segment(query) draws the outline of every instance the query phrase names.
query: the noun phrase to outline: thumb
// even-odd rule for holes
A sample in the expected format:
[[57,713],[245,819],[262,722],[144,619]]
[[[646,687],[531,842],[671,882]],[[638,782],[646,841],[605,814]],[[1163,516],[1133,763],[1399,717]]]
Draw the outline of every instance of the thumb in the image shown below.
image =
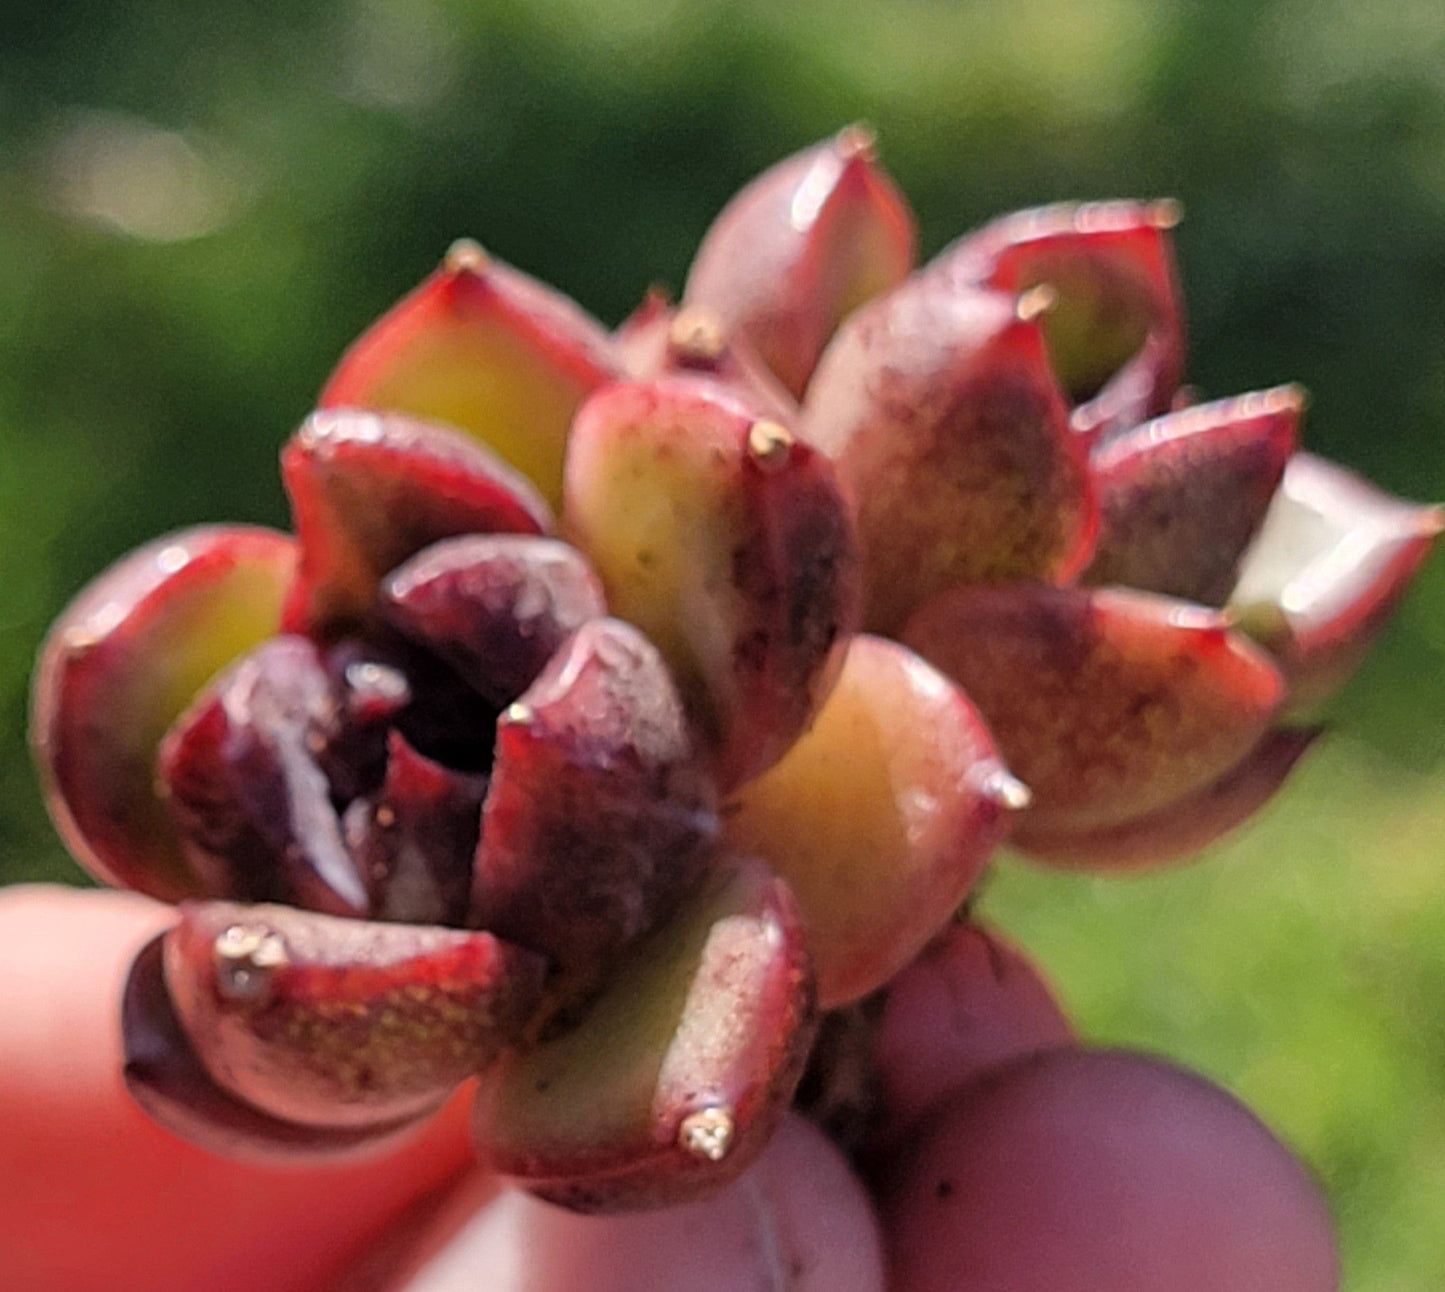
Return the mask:
[[0,889],[0,1284],[10,1292],[70,1289],[241,1292],[316,1292],[409,1205],[462,1170],[470,1160],[464,1103],[457,1099],[416,1139],[384,1156],[338,1166],[272,1169],[230,1162],[198,1150],[155,1125],[133,1104],[121,1081],[120,993],[132,956],[171,919],[171,909],[135,895],[44,887]]

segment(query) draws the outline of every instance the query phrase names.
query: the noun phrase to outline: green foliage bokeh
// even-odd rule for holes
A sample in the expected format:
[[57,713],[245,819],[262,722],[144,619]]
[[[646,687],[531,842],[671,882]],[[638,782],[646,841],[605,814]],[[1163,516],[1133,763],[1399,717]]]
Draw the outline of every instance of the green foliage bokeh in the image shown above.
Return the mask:
[[[261,0],[240,4],[12,0],[0,51],[0,881],[79,877],[46,823],[23,742],[28,671],[44,628],[83,581],[131,546],[172,526],[220,518],[285,523],[274,455],[345,343],[465,233],[617,322],[653,280],[680,285],[694,244],[728,194],[768,162],[860,117],[878,128],[887,163],[918,207],[925,253],[997,211],[1059,198],[1176,195],[1189,213],[1178,237],[1190,307],[1193,382],[1211,397],[1296,379],[1312,390],[1308,444],[1413,497],[1445,496],[1445,309],[1445,15],[1437,1],[1169,0],[847,0],[835,4],[658,0]],[[1090,1036],[1157,1047],[1197,1065],[1248,1098],[1321,1172],[1341,1219],[1351,1287],[1376,1292],[1445,1282],[1445,977],[1445,567],[1434,564],[1368,667],[1335,706],[1336,739],[1267,818],[1202,866],[1158,879],[1109,884],[1004,867],[984,906],[1047,962]]]

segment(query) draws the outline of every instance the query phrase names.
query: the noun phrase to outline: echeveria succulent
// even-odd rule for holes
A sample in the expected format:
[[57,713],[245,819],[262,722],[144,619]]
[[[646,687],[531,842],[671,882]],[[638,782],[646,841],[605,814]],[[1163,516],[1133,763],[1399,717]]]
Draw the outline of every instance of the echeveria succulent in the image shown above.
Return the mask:
[[[1183,389],[1184,329],[1167,202],[1051,206],[998,220],[917,267],[912,217],[865,133],[853,128],[765,172],[728,205],[700,248],[680,307],[653,293],[616,334],[469,241],[350,348],[281,458],[297,536],[226,525],[161,538],[98,578],[50,633],[35,680],[34,744],[62,835],[95,877],[180,904],[174,926],[136,959],[125,1004],[128,1082],[155,1119],[218,1150],[282,1158],[352,1152],[401,1133],[479,1077],[474,1129],[485,1160],[543,1197],[585,1211],[655,1207],[721,1190],[759,1154],[796,1097],[819,1114],[861,1106],[860,1160],[878,1162],[939,1107],[945,1130],[887,1190],[905,1237],[925,1223],[939,1166],[992,1115],[950,1105],[963,1084],[1076,1041],[1050,992],[1017,951],[956,917],[1005,837],[1041,861],[1126,868],[1193,855],[1264,804],[1319,732],[1290,721],[1347,679],[1425,556],[1441,515],[1391,499],[1297,448],[1302,394],[1292,386],[1200,405]],[[981,1106],[1032,1125],[1077,1096],[1089,1136],[1104,1135],[1120,1090],[1169,1101],[1287,1177],[1264,1133],[1159,1068],[1078,1056],[995,1083]],[[939,1286],[931,1259],[906,1251],[900,1288]],[[985,1159],[958,1188],[993,1187]]]

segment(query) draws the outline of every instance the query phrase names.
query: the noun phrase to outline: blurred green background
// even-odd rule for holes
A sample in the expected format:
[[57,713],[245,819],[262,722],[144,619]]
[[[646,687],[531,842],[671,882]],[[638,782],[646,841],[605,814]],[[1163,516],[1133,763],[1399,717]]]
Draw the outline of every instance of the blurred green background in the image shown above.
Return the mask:
[[[81,879],[46,824],[23,743],[28,669],[44,627],[88,576],[140,540],[180,524],[225,517],[284,523],[274,455],[349,337],[430,269],[451,238],[467,233],[616,322],[654,279],[680,285],[695,241],[725,197],[760,167],[858,117],[878,127],[887,162],[918,207],[926,252],[997,211],[1057,198],[1176,194],[1189,212],[1179,237],[1194,337],[1190,378],[1213,397],[1295,378],[1314,393],[1306,440],[1402,494],[1445,497],[1445,11],[1438,1],[1047,0],[683,3],[678,0],[327,0],[197,4],[192,0],[10,0],[0,51],[0,880]],[[1445,567],[1436,560],[1371,662],[1335,706],[1336,735],[1272,812],[1204,864],[1155,879],[1103,883],[1002,866],[983,907],[1040,956],[1091,1037],[1154,1047],[1196,1065],[1248,1099],[1321,1174],[1340,1218],[1351,1289],[1414,1292],[1445,1285]]]

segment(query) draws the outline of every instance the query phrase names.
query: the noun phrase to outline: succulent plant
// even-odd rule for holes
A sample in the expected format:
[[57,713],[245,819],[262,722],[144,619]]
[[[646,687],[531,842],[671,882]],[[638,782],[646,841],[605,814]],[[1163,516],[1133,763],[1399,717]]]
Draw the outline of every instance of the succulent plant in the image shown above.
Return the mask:
[[[979,1105],[1033,1122],[1078,1096],[1082,1135],[1112,1136],[1120,1098],[1180,1099],[1181,1116],[1288,1175],[1274,1142],[1210,1094],[1138,1061],[1077,1053],[1072,1027],[1020,952],[956,916],[1004,840],[1043,863],[1120,870],[1189,858],[1265,804],[1320,732],[1302,716],[1345,681],[1404,593],[1441,526],[1440,511],[1395,500],[1297,448],[1304,395],[1290,386],[1200,405],[1183,386],[1184,324],[1167,201],[1061,205],[1002,218],[917,267],[912,216],[864,130],[852,127],[764,173],[733,200],[704,239],[679,306],[654,293],[616,333],[468,241],[351,347],[281,456],[296,537],[242,525],[187,529],[127,557],[83,592],[50,633],[35,677],[33,741],[59,831],[95,877],[178,904],[176,922],[135,960],[123,1008],[129,1089],[158,1122],[220,1151],[278,1159],[350,1154],[403,1134],[476,1078],[475,1135],[485,1161],[543,1198],[589,1212],[658,1207],[722,1191],[761,1152],[791,1106],[857,1116],[847,1140],[901,1216],[902,1288],[943,1286],[907,1237],[926,1223],[932,1176],[992,1114],[955,1104],[968,1083],[991,1082]],[[942,1128],[905,1170],[898,1149],[935,1113]]]

